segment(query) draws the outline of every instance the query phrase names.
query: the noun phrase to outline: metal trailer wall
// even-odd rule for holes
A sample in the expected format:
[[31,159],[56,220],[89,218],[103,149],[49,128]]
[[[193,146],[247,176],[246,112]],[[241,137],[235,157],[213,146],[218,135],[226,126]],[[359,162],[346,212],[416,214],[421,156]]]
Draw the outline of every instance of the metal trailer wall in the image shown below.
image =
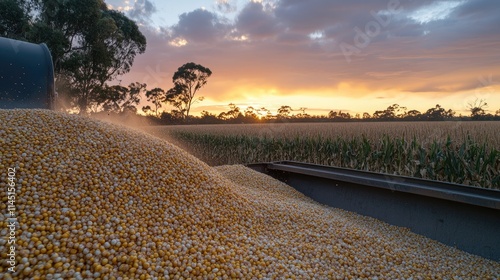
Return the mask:
[[33,108],[54,109],[55,98],[54,81],[54,72],[52,58],[50,52],[45,44],[36,44],[0,37],[0,109],[28,108],[29,109]]
[[274,163],[253,164],[248,167],[271,176],[284,182],[311,198],[323,204],[347,210],[375,218],[393,225],[409,228],[411,231],[465,251],[500,262],[500,191],[483,189],[434,181],[387,175],[337,168],[291,162],[278,162]]

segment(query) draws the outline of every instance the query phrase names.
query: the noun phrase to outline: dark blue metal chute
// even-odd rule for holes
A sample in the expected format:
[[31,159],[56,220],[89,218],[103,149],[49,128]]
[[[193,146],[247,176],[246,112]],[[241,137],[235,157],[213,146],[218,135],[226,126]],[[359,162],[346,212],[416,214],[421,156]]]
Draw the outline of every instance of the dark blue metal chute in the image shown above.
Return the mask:
[[55,98],[54,77],[54,71],[52,59],[50,52],[45,44],[34,44],[22,41],[0,37],[0,109],[29,108],[35,108],[54,109]]

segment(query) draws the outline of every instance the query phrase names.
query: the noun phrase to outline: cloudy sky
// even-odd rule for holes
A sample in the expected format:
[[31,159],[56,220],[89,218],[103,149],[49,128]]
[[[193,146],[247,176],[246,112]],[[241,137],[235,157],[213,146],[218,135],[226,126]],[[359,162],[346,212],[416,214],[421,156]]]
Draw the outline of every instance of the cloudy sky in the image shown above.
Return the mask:
[[439,103],[447,109],[451,108],[459,113],[466,114],[467,105],[477,99],[487,100],[489,112],[493,113],[500,108],[500,4],[498,0],[349,0],[183,0],[107,0],[109,7],[122,11],[138,22],[148,41],[146,53],[137,57],[131,72],[122,78],[122,84],[137,81],[147,83],[149,88],[158,87],[169,89],[172,85],[171,76],[183,63],[194,62],[210,68],[214,73],[200,93],[206,99],[193,108],[195,115],[204,109],[216,113],[229,110],[227,104],[234,103],[243,108],[250,106],[275,110],[283,104],[293,108],[306,107],[309,114],[324,114],[331,110],[347,111],[352,114],[375,111],[396,103],[409,108],[424,111]]

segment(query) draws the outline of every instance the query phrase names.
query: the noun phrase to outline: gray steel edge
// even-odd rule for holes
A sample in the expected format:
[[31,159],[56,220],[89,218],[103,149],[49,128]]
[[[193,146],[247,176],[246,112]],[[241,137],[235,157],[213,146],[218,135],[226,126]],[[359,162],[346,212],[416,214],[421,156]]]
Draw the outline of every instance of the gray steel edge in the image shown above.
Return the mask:
[[[385,189],[442,199],[474,205],[489,208],[500,210],[500,191],[467,186],[463,185],[399,176],[347,169],[294,162],[285,161],[279,162],[262,163],[263,167],[269,170],[274,170],[294,173],[329,179]],[[254,167],[259,164],[253,164]]]

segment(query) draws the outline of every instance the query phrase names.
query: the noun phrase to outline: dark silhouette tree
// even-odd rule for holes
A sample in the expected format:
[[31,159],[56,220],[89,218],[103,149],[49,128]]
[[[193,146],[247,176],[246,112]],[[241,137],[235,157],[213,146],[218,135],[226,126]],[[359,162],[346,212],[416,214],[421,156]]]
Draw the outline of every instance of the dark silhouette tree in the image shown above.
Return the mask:
[[417,110],[411,110],[409,111],[405,114],[404,118],[416,119],[421,116],[421,112]]
[[328,117],[328,118],[333,119],[337,118],[338,116],[338,112],[332,110],[332,111],[329,112]]
[[251,106],[250,106],[246,108],[244,112],[245,118],[249,119],[250,120],[258,120],[259,118],[257,114],[255,109]]
[[233,103],[231,103],[227,106],[229,106],[229,110],[226,112],[221,112],[218,117],[220,120],[231,121],[243,121],[244,117],[244,116],[241,112],[240,108]]
[[27,2],[22,0],[2,0],[0,3],[0,36],[3,37],[21,40],[27,40],[27,33],[30,27],[29,20],[29,12],[30,10]]
[[272,116],[272,115],[271,111],[265,108],[266,107],[262,107],[258,109],[257,108],[256,112],[258,116],[260,116],[261,119],[271,118]]
[[373,119],[382,119],[385,115],[385,111],[378,110],[374,112],[372,116]]
[[451,109],[448,109],[445,114],[445,118],[448,119],[450,119],[454,117],[456,113],[456,112]]
[[128,92],[128,88],[120,85],[116,85],[112,86],[107,86],[101,91],[101,95],[96,98],[97,102],[90,107],[91,113],[97,113],[99,104],[102,103],[102,107],[103,111],[108,112],[113,112],[117,113],[121,112],[121,108],[120,104],[121,98],[125,96]]
[[207,111],[202,111],[201,113],[201,117],[200,119],[202,123],[208,123],[206,124],[213,123],[218,123],[219,121],[219,120],[216,115],[211,113]]
[[177,111],[182,114],[183,118],[187,120],[192,106],[197,101],[202,101],[204,97],[195,98],[196,93],[207,83],[207,80],[212,74],[211,70],[201,65],[191,62],[183,65],[175,72],[172,78],[174,85],[171,89],[167,91],[166,101],[170,103],[177,108]]
[[229,120],[230,118],[230,116],[228,116],[227,112],[222,112],[216,117],[219,119],[223,121]]
[[182,115],[177,112],[176,110],[172,110],[171,112],[167,112],[163,111],[160,115],[160,119],[161,123],[166,124],[178,123],[182,121]]
[[427,112],[423,114],[423,119],[426,120],[431,120],[438,121],[447,119],[452,118],[455,114],[455,113],[452,109],[447,110],[440,106],[442,105],[437,104],[434,108],[431,108],[426,111]]
[[105,83],[114,79],[118,76],[129,72],[136,54],[145,52],[146,39],[139,30],[136,24],[121,13],[101,7],[100,10],[100,17],[88,30],[84,30],[82,34],[85,41],[78,50],[73,51],[71,55],[61,63],[62,70],[60,74],[65,78],[70,80],[77,93],[75,97],[76,103],[81,113],[85,113],[89,104],[94,101],[96,93],[105,85]]
[[398,104],[394,104],[389,106],[386,109],[382,111],[378,111],[374,112],[373,117],[373,118],[377,119],[390,120],[394,120],[394,119],[403,117],[407,108],[406,107],[402,107]]
[[438,104],[433,108],[428,109],[424,115],[425,115],[426,119],[431,120],[440,120],[444,119],[444,114],[445,110]]
[[137,109],[136,107],[140,101],[140,97],[146,88],[146,84],[136,83],[131,83],[128,87],[124,87],[119,85],[110,86],[106,86],[101,95],[103,111],[119,113],[124,113],[128,112],[133,113],[137,113]]
[[284,105],[279,108],[278,107],[277,114],[278,118],[283,119],[285,119],[289,117],[291,113],[292,109],[290,106]]
[[142,95],[146,89],[146,85],[145,83],[141,83],[135,82],[136,83],[131,83],[128,87],[128,91],[126,95],[121,97],[121,100],[123,100],[121,104],[122,112],[128,111],[129,112],[137,113],[137,107],[136,107],[139,103]]
[[305,107],[301,107],[297,110],[295,111],[299,111],[301,112],[293,117],[297,118],[302,119],[306,118],[308,118],[311,116],[305,112],[308,109]]
[[[159,112],[158,110],[162,107],[162,103],[163,103],[166,97],[165,94],[166,94],[164,90],[160,88],[154,88],[154,89],[146,91],[146,95],[147,101],[152,102],[154,106],[154,115],[159,118]],[[153,111],[150,106],[149,111]]]
[[351,115],[348,112],[346,113],[339,111],[339,117],[344,120],[348,120],[351,119]]
[[234,119],[238,118],[241,113],[240,110],[240,108],[233,103],[231,103],[228,105],[230,109],[227,113],[227,115]]
[[151,111],[152,113],[152,109],[150,105],[146,105],[148,106],[143,106],[142,109],[142,111],[148,115],[150,114]]
[[485,110],[488,106],[484,99],[477,99],[472,103],[473,102],[468,103],[468,108],[471,113],[471,118],[475,120],[477,120],[485,116]]

